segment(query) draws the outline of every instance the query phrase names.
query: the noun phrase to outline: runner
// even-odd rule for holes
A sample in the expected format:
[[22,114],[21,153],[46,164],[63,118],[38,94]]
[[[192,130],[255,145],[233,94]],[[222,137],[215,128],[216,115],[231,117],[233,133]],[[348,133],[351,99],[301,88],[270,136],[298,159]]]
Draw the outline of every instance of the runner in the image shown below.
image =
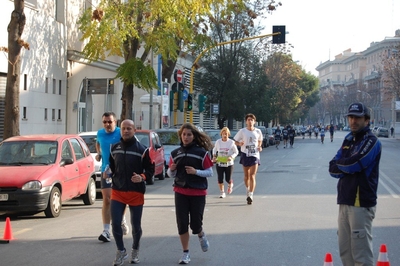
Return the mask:
[[277,126],[277,128],[274,133],[275,142],[276,146],[276,149],[279,149],[279,147],[282,135],[282,130],[281,132],[280,126]]

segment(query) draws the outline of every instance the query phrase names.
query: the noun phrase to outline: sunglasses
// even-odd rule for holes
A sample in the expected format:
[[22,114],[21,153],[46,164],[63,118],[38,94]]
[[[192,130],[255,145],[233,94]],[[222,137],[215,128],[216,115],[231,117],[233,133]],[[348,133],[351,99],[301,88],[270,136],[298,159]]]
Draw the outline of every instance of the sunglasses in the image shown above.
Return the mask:
[[112,121],[102,121],[103,124],[112,124],[114,122]]

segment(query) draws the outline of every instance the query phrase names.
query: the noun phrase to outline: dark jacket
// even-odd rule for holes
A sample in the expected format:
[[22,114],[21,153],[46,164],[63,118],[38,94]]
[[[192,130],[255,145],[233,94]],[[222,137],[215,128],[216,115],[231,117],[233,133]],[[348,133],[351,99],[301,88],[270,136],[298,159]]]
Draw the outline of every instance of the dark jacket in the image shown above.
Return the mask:
[[204,157],[209,155],[206,150],[194,143],[191,144],[186,146],[181,145],[181,147],[171,152],[171,156],[175,164],[177,164],[177,170],[174,182],[174,186],[186,188],[204,189],[208,189],[208,183],[207,178],[202,177],[186,173],[185,166],[191,166],[195,168],[195,169],[204,170],[203,163]]
[[133,173],[145,175],[146,179],[151,179],[154,174],[154,166],[149,155],[149,150],[134,137],[130,141],[125,141],[121,138],[120,142],[113,145],[112,144],[110,158],[110,168],[113,172],[112,183],[112,189],[123,191],[133,191],[140,192],[144,194],[146,189],[145,182],[137,183],[133,183],[131,180]]
[[376,205],[378,180],[379,180],[379,165],[382,147],[380,142],[367,126],[362,130],[354,135],[350,132],[345,138],[341,148],[330,162],[329,171],[331,176],[339,179],[337,186],[338,195],[337,196],[337,203],[353,206],[362,207],[372,207]]

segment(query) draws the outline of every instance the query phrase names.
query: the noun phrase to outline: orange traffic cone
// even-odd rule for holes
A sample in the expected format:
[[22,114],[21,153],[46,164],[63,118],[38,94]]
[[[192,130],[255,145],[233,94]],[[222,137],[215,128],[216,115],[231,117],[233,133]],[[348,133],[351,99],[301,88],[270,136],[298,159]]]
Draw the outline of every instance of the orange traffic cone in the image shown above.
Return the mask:
[[10,218],[8,217],[7,216],[6,221],[4,232],[3,241],[5,241],[7,243],[10,241],[8,240],[12,240],[14,239],[12,235],[12,232]]
[[390,264],[387,253],[387,249],[385,244],[382,244],[380,248],[379,256],[378,257],[377,266],[390,266]]
[[325,260],[323,266],[333,266],[332,254],[330,253],[326,253]]

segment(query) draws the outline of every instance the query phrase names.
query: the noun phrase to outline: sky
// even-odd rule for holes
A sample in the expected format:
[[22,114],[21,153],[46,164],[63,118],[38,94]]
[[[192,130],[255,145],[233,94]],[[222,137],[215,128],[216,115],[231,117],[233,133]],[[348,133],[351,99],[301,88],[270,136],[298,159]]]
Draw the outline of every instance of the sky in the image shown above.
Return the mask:
[[283,6],[280,6],[261,23],[266,27],[262,34],[272,33],[272,25],[286,25],[286,42],[293,45],[292,52],[293,60],[298,62],[306,71],[318,76],[318,72],[314,69],[320,64],[329,60],[334,60],[335,56],[350,48],[352,52],[360,52],[365,50],[369,47],[371,42],[380,42],[386,38],[395,36],[395,30],[400,29],[400,0],[309,0],[276,0],[281,2]]

